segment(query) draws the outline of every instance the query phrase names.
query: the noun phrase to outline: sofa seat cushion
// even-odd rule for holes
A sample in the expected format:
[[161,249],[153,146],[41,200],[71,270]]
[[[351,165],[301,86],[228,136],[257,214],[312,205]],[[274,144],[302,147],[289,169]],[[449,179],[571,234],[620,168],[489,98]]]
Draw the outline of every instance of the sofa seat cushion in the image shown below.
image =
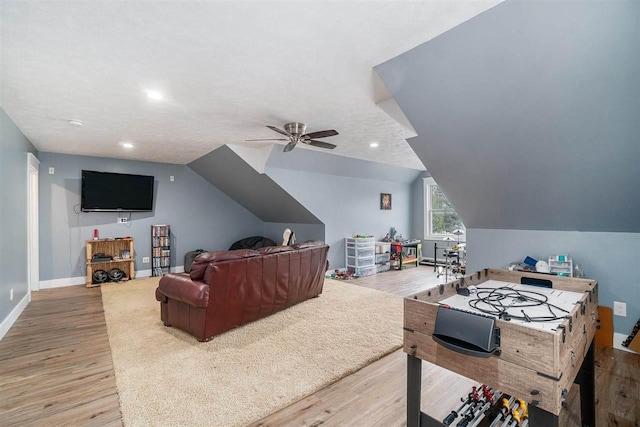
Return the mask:
[[185,275],[172,275],[165,276],[160,280],[158,290],[156,293],[156,300],[163,302],[167,300],[162,294],[167,297],[190,305],[196,307],[207,307],[209,300],[209,285],[202,282],[195,282],[191,280]]
[[258,251],[250,249],[238,249],[240,250],[207,252],[199,255],[195,260],[191,267],[190,277],[194,280],[201,280],[204,276],[204,274],[209,263],[230,260],[234,260],[258,256],[262,255]]

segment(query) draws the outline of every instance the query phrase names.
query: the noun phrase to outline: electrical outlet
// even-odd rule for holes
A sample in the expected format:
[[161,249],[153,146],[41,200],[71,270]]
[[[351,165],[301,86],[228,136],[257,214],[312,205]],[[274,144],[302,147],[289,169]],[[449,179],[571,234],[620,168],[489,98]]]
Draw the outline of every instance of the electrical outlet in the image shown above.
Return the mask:
[[626,303],[614,301],[614,308],[613,306],[614,315],[624,317],[626,317]]
[[128,218],[123,217],[119,217],[117,220],[117,223],[121,224],[125,224],[128,223]]
[[143,257],[143,263],[148,264],[150,262],[150,258],[148,257]]
[[12,287],[10,290],[10,301],[14,300],[13,299],[13,295],[14,291]]
[[170,181],[173,182],[174,182],[174,176],[170,176]]
[[55,170],[54,167],[49,167],[49,174],[54,174]]

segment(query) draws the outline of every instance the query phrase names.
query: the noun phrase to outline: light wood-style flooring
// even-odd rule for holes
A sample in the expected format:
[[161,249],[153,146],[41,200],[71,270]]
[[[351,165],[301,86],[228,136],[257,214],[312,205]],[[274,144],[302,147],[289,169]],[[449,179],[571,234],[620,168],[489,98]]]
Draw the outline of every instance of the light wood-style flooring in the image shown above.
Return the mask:
[[[33,292],[33,300],[0,344],[0,426],[96,425],[122,425],[99,288],[87,289],[83,285]],[[256,426],[400,426],[405,424],[406,355],[398,350],[361,370],[251,425]],[[600,347],[596,348],[596,391],[598,426],[640,426],[640,355]],[[350,281],[353,285],[368,287],[407,296],[440,283],[430,266],[409,266],[400,271],[394,271]],[[438,374],[439,367],[423,366],[423,409],[433,415],[448,412],[458,396],[438,391],[472,384],[462,377],[444,377]],[[577,406],[579,387],[571,389],[568,410],[562,412],[561,426],[580,426]]]
[[32,301],[0,343],[0,426],[44,426],[73,425],[96,426],[122,426],[114,374],[101,297],[100,288],[89,289],[83,286],[71,286],[32,293]]

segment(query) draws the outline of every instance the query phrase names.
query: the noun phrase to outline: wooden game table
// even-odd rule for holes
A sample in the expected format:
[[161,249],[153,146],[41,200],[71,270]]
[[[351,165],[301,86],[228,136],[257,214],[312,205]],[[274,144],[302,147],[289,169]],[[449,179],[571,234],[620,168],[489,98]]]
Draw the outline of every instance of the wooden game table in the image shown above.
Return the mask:
[[[405,298],[404,311],[404,350],[407,354],[407,423],[409,427],[444,425],[420,410],[422,361],[427,361],[527,402],[529,409],[529,426],[555,427],[571,386],[574,382],[580,385],[581,417],[583,426],[595,426],[594,338],[596,329],[598,301],[598,283],[593,280],[493,269],[486,269]],[[523,296],[515,296],[511,301],[494,296],[499,292],[510,294],[517,291],[516,295],[530,295],[548,302],[551,306],[519,308],[518,304],[528,305]],[[483,309],[486,300],[497,300],[504,305],[500,316],[478,311],[478,307]],[[471,301],[481,296],[492,295],[479,303]],[[556,319],[548,322],[547,317]]]

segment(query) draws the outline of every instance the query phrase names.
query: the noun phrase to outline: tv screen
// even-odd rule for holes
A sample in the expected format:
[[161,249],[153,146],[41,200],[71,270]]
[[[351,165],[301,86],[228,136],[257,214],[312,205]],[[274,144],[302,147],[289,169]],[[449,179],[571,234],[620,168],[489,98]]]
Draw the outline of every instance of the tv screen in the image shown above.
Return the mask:
[[114,173],[82,170],[81,210],[85,212],[98,211],[153,211],[153,198],[154,176],[150,176]]

